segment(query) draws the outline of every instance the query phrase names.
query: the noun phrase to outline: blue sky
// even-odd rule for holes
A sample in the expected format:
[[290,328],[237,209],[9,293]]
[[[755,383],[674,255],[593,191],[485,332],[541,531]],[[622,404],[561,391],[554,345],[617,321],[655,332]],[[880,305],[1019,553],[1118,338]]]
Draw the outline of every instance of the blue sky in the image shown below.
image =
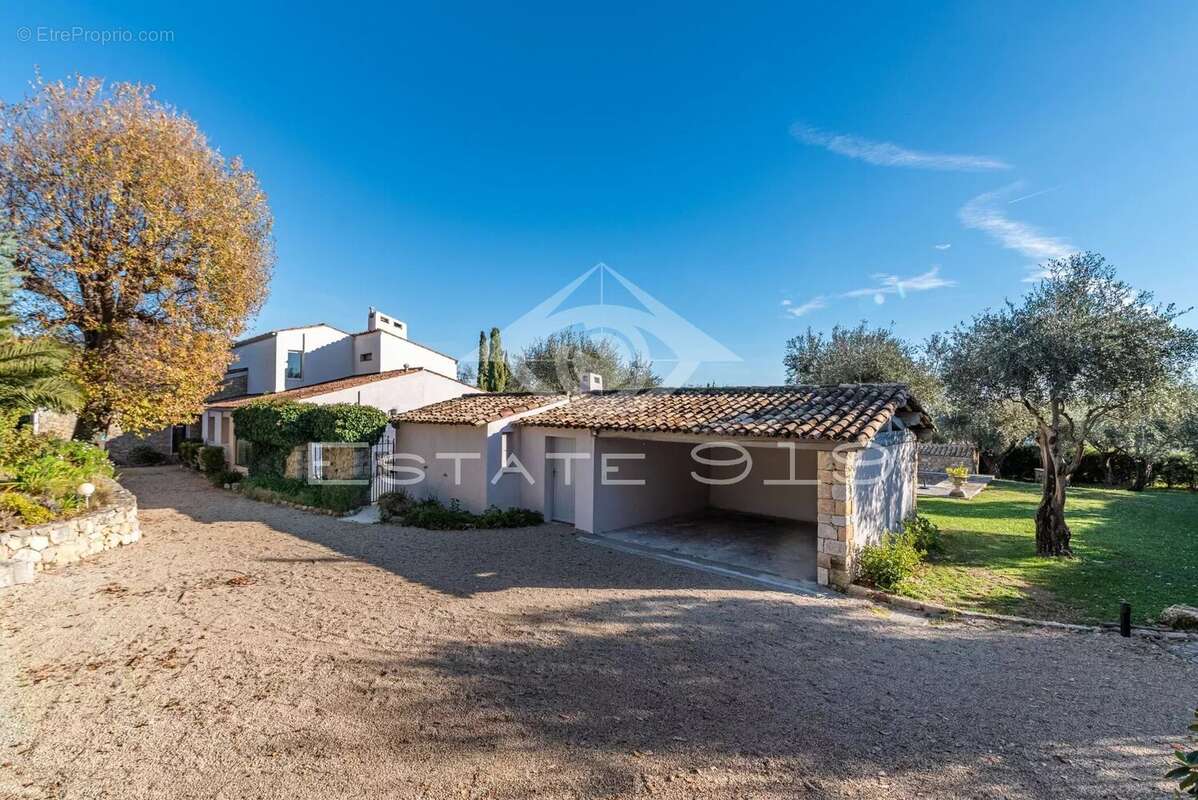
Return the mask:
[[[173,3],[154,10],[132,3],[7,3],[0,16],[0,98],[23,96],[36,65],[48,79],[77,72],[157,85],[159,97],[191,115],[225,155],[240,155],[261,178],[275,215],[278,262],[270,298],[251,331],[321,320],[359,330],[371,303],[408,321],[415,339],[456,355],[471,353],[480,327],[507,326],[596,263],[606,263],[743,360],[703,364],[691,380],[733,384],[780,382],[785,339],[804,330],[869,320],[916,340],[1028,288],[1025,279],[1042,258],[1080,248],[1101,251],[1133,283],[1186,306],[1198,299],[1198,204],[1198,3],[1042,3],[860,4],[852,13],[789,4],[737,14],[729,4],[606,5],[594,14],[564,10],[567,4],[385,7]],[[170,43],[47,41],[49,32],[86,30],[172,31]]]

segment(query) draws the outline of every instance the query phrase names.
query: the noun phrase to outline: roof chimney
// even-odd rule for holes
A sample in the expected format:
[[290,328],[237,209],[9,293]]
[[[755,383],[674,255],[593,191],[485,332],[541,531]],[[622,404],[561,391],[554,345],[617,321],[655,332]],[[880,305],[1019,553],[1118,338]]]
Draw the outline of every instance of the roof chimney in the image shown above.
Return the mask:
[[592,373],[583,373],[580,379],[580,393],[585,394],[589,392],[603,391],[603,380],[600,374]]

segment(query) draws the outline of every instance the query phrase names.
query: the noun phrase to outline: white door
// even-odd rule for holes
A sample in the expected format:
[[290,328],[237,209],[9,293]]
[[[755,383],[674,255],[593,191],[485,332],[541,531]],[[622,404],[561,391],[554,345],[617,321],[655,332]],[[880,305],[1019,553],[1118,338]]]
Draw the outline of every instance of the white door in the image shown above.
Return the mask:
[[[551,520],[574,524],[575,488],[576,475],[571,472],[571,484],[566,484],[566,469],[573,467],[566,460],[558,458],[550,458],[547,463],[552,475],[550,482],[552,496],[549,504]],[[573,439],[549,437],[550,452],[571,453],[575,451],[575,443]]]

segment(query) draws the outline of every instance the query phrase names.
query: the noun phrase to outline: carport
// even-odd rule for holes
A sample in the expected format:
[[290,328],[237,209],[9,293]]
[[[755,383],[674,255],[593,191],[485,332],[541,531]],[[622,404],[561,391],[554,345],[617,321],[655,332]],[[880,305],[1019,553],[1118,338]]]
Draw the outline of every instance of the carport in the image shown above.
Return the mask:
[[931,434],[932,424],[906,386],[895,384],[854,384],[837,386],[724,387],[640,390],[633,392],[587,392],[563,404],[520,420],[517,451],[527,474],[520,501],[580,530],[658,549],[799,579],[844,585],[852,580],[856,550],[898,527],[915,508],[916,440]]
[[817,577],[817,451],[807,444],[746,439],[716,439],[709,436],[650,434],[638,437],[599,433],[594,444],[599,475],[594,483],[594,531],[614,541],[790,579],[815,581]]

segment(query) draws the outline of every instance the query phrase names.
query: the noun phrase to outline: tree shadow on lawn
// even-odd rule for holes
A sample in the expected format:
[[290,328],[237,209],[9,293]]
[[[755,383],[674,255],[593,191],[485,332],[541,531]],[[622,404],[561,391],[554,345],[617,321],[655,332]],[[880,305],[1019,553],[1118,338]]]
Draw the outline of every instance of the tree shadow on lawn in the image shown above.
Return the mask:
[[[1166,604],[1186,601],[1185,576],[1181,561],[1169,555],[1167,541],[1182,534],[1177,528],[1185,508],[1162,508],[1154,495],[1101,488],[1074,488],[1066,508],[1066,519],[1072,529],[1073,558],[1042,558],[1035,555],[1034,517],[1040,493],[1034,488],[1024,491],[1026,500],[993,500],[975,505],[959,501],[929,503],[922,509],[944,528],[947,553],[932,560],[932,578],[916,593],[928,599],[960,600],[983,610],[1082,622],[1115,621],[1123,598],[1132,602],[1136,620],[1150,621]],[[946,595],[937,599],[936,583]]]
[[693,768],[710,771],[727,781],[712,796],[783,792],[830,796],[876,786],[880,774],[904,787],[892,796],[1124,796],[1141,793],[1157,780],[1168,754],[1158,738],[1175,732],[1186,712],[1185,692],[1174,681],[1188,672],[1179,662],[1170,680],[1115,644],[1081,637],[913,626],[847,612],[839,605],[790,602],[776,595],[719,599],[683,596],[606,600],[578,608],[515,617],[507,622],[536,633],[513,640],[453,642],[428,657],[362,660],[350,674],[363,686],[432,673],[445,693],[432,699],[397,691],[379,698],[377,737],[402,741],[421,736],[449,761],[471,763],[477,754],[543,749],[565,761],[549,781],[581,780],[586,795],[635,793],[645,778]]

